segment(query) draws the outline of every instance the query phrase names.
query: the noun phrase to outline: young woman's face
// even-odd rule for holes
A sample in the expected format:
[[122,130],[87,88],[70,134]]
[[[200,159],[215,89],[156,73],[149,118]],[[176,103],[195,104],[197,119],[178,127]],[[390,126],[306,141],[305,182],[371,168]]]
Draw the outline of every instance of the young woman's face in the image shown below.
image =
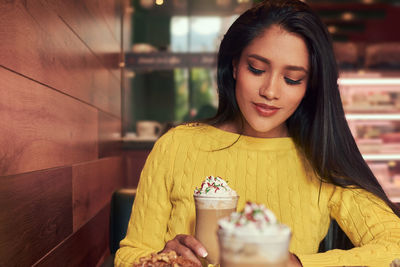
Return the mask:
[[233,62],[233,75],[236,82],[236,99],[239,107],[244,119],[244,134],[256,137],[282,137],[287,136],[287,130],[285,122],[294,112],[300,103],[305,94],[308,80],[309,64],[309,57],[306,45],[302,38],[295,34],[288,32],[277,26],[273,25],[267,29],[259,36],[252,41],[242,52],[240,59]]

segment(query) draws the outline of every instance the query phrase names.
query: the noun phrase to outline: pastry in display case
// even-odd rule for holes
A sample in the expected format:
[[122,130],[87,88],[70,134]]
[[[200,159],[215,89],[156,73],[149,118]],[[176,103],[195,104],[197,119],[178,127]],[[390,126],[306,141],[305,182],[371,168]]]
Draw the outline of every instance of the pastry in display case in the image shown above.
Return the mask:
[[396,202],[400,202],[400,73],[368,72],[342,72],[338,81],[347,120],[358,145],[360,151],[380,183],[390,198]]

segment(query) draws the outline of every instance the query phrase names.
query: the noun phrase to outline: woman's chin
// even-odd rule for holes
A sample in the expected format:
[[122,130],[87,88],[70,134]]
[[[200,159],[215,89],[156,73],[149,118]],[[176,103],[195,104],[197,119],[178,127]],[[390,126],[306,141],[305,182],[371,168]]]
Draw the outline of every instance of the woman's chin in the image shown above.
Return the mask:
[[249,125],[245,128],[244,135],[255,137],[264,138],[269,138],[286,137],[288,136],[286,127],[277,127],[273,128],[269,127],[251,127],[251,125]]

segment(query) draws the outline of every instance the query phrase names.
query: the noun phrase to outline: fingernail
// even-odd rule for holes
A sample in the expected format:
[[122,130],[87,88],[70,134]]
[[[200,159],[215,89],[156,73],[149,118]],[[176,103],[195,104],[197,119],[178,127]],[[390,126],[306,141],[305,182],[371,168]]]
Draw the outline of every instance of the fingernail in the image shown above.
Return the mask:
[[204,248],[200,248],[199,251],[199,255],[202,255],[200,256],[204,258],[207,257],[208,253],[207,252]]

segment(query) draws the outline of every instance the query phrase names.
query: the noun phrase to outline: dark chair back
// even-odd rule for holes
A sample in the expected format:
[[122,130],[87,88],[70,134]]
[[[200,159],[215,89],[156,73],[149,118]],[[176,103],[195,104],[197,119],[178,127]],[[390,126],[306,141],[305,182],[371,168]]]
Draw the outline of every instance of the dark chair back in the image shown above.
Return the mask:
[[113,193],[111,201],[110,222],[110,253],[115,254],[119,247],[119,243],[126,235],[127,228],[131,213],[132,207],[135,197],[136,189],[125,188],[117,190]]
[[323,252],[334,249],[341,249],[345,250],[353,248],[354,246],[350,240],[347,236],[343,231],[335,220],[331,220],[331,223],[328,232],[326,236],[321,242],[319,248],[319,252]]

